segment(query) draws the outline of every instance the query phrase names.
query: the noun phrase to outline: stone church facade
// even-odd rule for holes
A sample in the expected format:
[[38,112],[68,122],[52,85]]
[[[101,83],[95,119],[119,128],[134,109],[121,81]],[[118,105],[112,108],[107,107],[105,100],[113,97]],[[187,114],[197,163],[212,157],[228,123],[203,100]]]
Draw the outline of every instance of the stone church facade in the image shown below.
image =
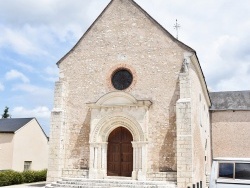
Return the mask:
[[54,107],[52,112],[48,174],[47,181],[53,182],[63,177],[94,179],[118,179],[125,176],[138,181],[152,181],[175,182],[178,188],[207,187],[211,168],[212,155],[211,148],[211,130],[210,113],[211,101],[196,52],[191,48],[176,39],[169,33],[132,0],[112,0],[74,47],[57,63],[60,71],[59,80],[55,85]]

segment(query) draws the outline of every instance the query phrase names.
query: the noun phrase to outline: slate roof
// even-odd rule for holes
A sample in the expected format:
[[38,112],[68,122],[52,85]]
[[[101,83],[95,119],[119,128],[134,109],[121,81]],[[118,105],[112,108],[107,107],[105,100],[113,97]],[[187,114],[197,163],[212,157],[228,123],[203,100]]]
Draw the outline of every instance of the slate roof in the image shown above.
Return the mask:
[[210,92],[209,94],[211,99],[212,105],[210,109],[211,110],[250,110],[250,91],[226,91],[224,92]]
[[14,133],[19,129],[25,125],[34,118],[7,118],[5,119],[0,119],[0,133]]

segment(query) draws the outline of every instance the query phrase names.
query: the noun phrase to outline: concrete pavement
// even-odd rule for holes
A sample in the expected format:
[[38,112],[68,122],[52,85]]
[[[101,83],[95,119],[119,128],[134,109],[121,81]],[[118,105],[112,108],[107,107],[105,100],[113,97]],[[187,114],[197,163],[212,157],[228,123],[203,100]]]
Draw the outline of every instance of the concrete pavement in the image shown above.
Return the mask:
[[44,188],[46,183],[47,182],[38,182],[34,183],[22,184],[17,185],[5,186],[2,188]]

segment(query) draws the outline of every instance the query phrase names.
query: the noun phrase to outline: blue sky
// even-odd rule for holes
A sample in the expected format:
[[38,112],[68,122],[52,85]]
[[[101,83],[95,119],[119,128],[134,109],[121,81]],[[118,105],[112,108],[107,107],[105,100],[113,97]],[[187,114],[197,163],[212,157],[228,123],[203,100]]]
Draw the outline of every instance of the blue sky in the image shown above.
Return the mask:
[[[11,0],[6,1],[0,1],[0,112],[3,112],[5,105],[9,107],[12,118],[21,117],[36,117],[44,129],[46,133],[49,133],[49,125],[50,111],[53,107],[53,97],[54,83],[58,78],[58,71],[56,63],[61,57],[69,51],[91,24],[109,2],[109,0],[76,0],[72,1],[60,0],[21,0],[17,1]],[[249,0],[193,0],[192,2],[184,0],[135,0],[143,8],[164,27],[175,36],[174,24],[176,18],[181,26],[179,33],[179,40],[196,50],[210,91],[243,90],[250,90],[250,21]]]

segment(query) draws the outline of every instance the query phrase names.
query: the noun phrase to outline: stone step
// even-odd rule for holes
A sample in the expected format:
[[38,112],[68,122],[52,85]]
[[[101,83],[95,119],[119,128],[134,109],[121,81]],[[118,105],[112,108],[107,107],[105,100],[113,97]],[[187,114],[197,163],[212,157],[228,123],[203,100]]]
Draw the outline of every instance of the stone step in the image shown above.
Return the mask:
[[129,187],[144,188],[144,187],[147,188],[157,188],[157,185],[146,185],[130,184],[125,184],[103,183],[95,183],[91,182],[93,183],[60,183],[52,184],[53,187],[67,187],[69,185],[71,187],[77,187],[81,186],[88,187]]
[[126,184],[119,186],[111,184],[95,185],[78,185],[60,184],[58,185],[54,185],[51,187],[56,188],[67,188],[65,187],[70,188],[111,188],[109,187],[116,188],[114,187],[119,188],[117,187],[122,188],[158,188],[158,186],[154,185],[132,185],[130,184],[126,185]]
[[63,178],[63,179],[51,184],[52,185],[47,185],[46,188],[96,188],[111,188],[109,187],[116,188],[166,188],[176,188],[176,182],[156,181],[139,181],[127,179],[95,179],[75,178]]

